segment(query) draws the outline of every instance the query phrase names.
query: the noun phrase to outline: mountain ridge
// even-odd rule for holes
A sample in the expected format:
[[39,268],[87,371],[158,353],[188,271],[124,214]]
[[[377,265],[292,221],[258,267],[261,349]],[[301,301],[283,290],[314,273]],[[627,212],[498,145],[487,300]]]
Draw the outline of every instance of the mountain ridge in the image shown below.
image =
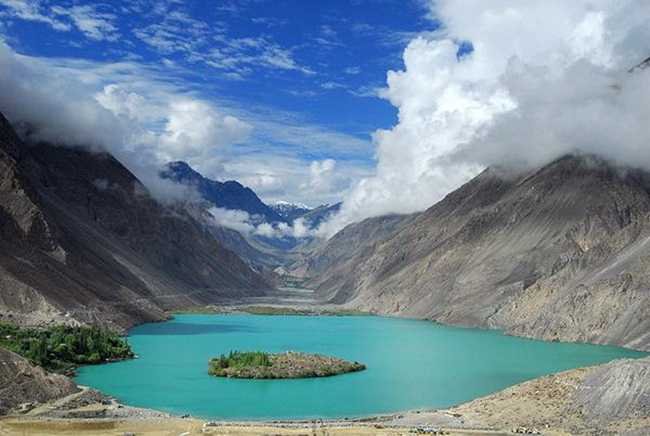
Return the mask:
[[[221,182],[207,178],[195,170],[188,163],[181,161],[175,161],[167,164],[166,168],[161,173],[161,177],[196,188],[201,197],[216,207],[247,212],[254,222],[286,222],[287,220],[262,201],[253,190],[236,181],[232,180]],[[258,217],[264,218],[259,221]]]
[[162,205],[151,198],[137,178],[109,154],[43,143],[25,144],[20,140],[7,120],[0,114],[0,229],[3,239],[0,255],[0,314],[3,319],[24,324],[40,324],[45,322],[88,323],[124,328],[143,322],[165,319],[167,310],[196,305],[238,295],[260,295],[272,287],[232,252],[224,248],[193,218],[182,208]]
[[[322,297],[347,306],[378,313],[431,319],[442,323],[503,329],[508,333],[551,340],[566,340],[613,344],[650,350],[650,291],[650,243],[650,173],[639,170],[617,168],[594,156],[565,156],[541,168],[518,172],[489,168],[424,212],[396,218],[388,226],[386,217],[374,218],[344,229],[345,237],[336,235],[307,259],[302,271]],[[363,241],[353,253],[345,253],[351,239]]]

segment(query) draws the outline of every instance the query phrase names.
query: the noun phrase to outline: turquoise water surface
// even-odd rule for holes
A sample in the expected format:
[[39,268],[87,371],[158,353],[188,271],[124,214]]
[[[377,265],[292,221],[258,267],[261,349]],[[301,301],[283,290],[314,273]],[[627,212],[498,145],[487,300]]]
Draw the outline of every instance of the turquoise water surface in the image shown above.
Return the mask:
[[[646,354],[618,348],[592,345],[543,342],[511,337],[492,331],[446,327],[423,321],[364,316],[335,317],[331,316],[181,315],[169,322],[143,325],[131,330],[128,339],[139,357],[134,360],[80,368],[77,379],[78,383],[94,387],[130,405],[207,418],[242,419],[326,418],[351,417],[419,408],[441,408],[467,401],[535,377],[572,368],[601,363],[624,357],[640,357]],[[276,352],[289,350],[320,353],[366,363],[367,371],[326,378],[290,380],[248,380],[216,378],[207,375],[207,363],[210,358],[234,349]]]

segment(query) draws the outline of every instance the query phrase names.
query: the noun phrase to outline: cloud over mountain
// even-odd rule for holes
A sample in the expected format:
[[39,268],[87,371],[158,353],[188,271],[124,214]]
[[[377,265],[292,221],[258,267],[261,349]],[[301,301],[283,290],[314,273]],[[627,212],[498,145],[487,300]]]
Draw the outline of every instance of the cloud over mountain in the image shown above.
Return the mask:
[[[367,217],[394,212],[402,213],[424,210],[486,166],[495,164],[540,165],[569,152],[596,153],[626,165],[650,167],[648,150],[650,103],[650,71],[641,69],[630,74],[628,70],[650,55],[650,4],[631,1],[570,1],[552,0],[541,2],[479,1],[460,2],[441,0],[430,3],[432,17],[443,23],[443,27],[434,33],[414,38],[403,52],[404,70],[387,72],[387,86],[382,95],[398,109],[398,122],[392,129],[375,131],[374,139],[378,161],[374,175],[361,181],[346,197],[341,213],[322,230],[328,235],[348,223]],[[474,51],[460,53],[468,40]]]

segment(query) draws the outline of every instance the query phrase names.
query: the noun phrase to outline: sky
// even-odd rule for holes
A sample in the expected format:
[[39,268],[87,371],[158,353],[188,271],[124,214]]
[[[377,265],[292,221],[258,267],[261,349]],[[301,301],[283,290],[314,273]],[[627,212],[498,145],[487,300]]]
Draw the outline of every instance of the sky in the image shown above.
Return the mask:
[[236,179],[252,187],[265,201],[291,200],[313,205],[340,201],[350,186],[373,171],[375,159],[371,136],[376,129],[394,124],[397,111],[377,93],[385,85],[386,71],[402,66],[401,52],[413,35],[436,27],[428,17],[426,5],[416,0],[344,0],[321,2],[287,0],[189,1],[166,0],[98,1],[0,0],[0,32],[10,51],[44,63],[43,68],[69,69],[97,95],[101,104],[120,115],[133,118],[156,135],[170,127],[169,141],[154,152],[158,160],[185,160],[207,176],[219,180]]
[[[650,68],[634,68],[650,56],[650,3],[633,0],[404,0],[183,2],[171,0],[102,3],[0,0],[0,72],[10,72],[0,76],[0,109],[13,121],[26,121],[40,127],[35,134],[56,142],[108,149],[133,171],[157,198],[172,200],[187,193],[157,178],[158,164],[183,158],[207,176],[222,180],[232,177],[252,187],[265,201],[292,200],[312,205],[343,200],[340,212],[314,232],[329,237],[349,223],[389,213],[409,213],[423,211],[488,167],[498,165],[520,170],[537,168],[565,154],[596,154],[618,166],[650,169]],[[305,233],[306,229],[286,228],[281,233]],[[237,214],[227,214],[228,219],[243,219]]]

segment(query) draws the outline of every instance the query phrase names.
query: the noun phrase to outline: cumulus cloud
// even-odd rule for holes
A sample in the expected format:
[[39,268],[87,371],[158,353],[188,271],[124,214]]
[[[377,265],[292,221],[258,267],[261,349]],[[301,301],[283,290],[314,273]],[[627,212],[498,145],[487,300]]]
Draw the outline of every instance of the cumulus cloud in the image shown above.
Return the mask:
[[38,127],[36,133],[37,139],[46,139],[58,143],[76,145],[81,144],[98,147],[108,144],[123,143],[128,133],[126,126],[108,110],[97,103],[88,88],[77,82],[69,80],[64,74],[47,68],[37,60],[19,55],[0,42],[0,68],[5,74],[0,75],[0,110],[13,122],[28,122]]
[[252,129],[250,125],[232,116],[219,114],[211,105],[201,101],[184,99],[172,102],[169,107],[164,133],[161,137],[161,153],[165,155],[166,160],[185,159],[203,155],[212,148],[241,142],[247,138]]
[[[320,191],[325,191],[330,189],[336,165],[336,161],[333,159],[326,159],[321,161],[313,161],[310,165],[310,179],[308,185],[312,190],[317,192]],[[302,185],[306,187],[307,185]]]
[[[387,72],[387,87],[380,94],[398,109],[398,123],[391,129],[377,131],[374,135],[378,163],[374,175],[363,180],[346,196],[341,213],[320,230],[329,235],[348,223],[368,217],[389,213],[407,213],[425,209],[487,166],[495,164],[537,166],[570,152],[596,153],[626,165],[650,167],[647,139],[650,135],[650,68],[628,73],[630,68],[650,56],[650,4],[628,0],[618,2],[591,0],[527,2],[469,0],[465,2],[439,0],[431,3],[431,16],[443,23],[441,30],[412,40],[403,53],[404,70]],[[469,41],[474,50],[459,57],[459,49]]]

